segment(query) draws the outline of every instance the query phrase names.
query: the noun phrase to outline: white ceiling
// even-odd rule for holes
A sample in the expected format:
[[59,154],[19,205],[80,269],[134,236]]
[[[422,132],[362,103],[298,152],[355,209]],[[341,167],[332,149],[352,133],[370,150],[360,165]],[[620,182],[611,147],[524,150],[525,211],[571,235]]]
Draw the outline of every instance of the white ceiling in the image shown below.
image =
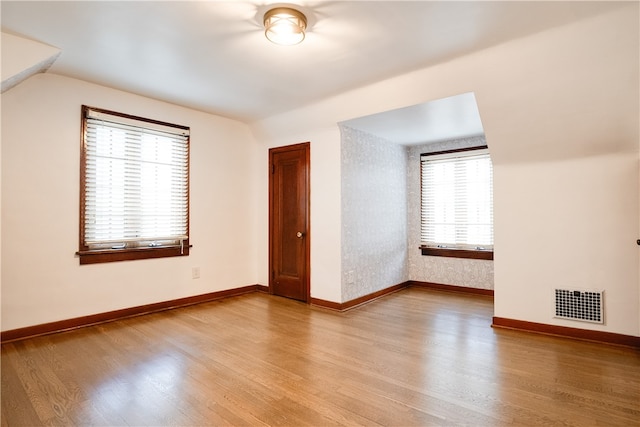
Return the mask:
[[480,135],[484,132],[474,93],[466,93],[416,105],[379,113],[346,121],[340,124],[375,135],[395,143],[405,145],[414,145]]
[[[275,114],[295,109],[341,92],[424,67],[510,40],[623,6],[625,3],[571,1],[567,2],[349,1],[300,1],[294,6],[307,15],[309,23],[307,37],[302,44],[288,47],[273,45],[263,36],[262,17],[270,7],[286,3],[265,4],[261,1],[67,1],[3,1],[1,7],[2,30],[60,48],[62,53],[48,72],[64,75],[250,123]],[[443,117],[430,106],[416,109],[405,109],[405,113]],[[389,120],[403,120],[397,111]],[[452,120],[436,120],[429,123],[452,123]],[[430,131],[440,135],[444,128]]]

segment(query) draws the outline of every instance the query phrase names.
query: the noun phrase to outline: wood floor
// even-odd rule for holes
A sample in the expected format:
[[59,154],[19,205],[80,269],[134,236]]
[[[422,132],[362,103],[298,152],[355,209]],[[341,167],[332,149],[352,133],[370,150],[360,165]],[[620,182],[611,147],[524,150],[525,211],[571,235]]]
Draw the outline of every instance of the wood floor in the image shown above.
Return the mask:
[[338,313],[262,293],[253,294],[2,345],[1,400],[1,426],[75,425],[142,426],[188,425],[327,426],[337,425],[396,426],[553,426],[640,425],[640,352],[633,349],[491,328],[492,299],[485,297],[409,288],[347,312]]

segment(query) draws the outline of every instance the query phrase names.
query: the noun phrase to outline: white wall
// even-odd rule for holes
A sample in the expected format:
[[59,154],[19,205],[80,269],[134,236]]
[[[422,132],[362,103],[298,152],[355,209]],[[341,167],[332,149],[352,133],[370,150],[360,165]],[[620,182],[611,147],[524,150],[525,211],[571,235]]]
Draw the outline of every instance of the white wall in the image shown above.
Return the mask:
[[[0,330],[4,330],[2,322],[2,288],[2,243],[2,201],[1,193],[2,183],[2,155],[1,134],[0,137]],[[0,117],[2,117],[2,95],[0,95]]]
[[310,217],[311,229],[308,236],[311,242],[311,264],[310,269],[311,297],[336,302],[341,302],[340,213],[340,136],[337,125],[305,132],[289,132],[283,137],[270,135],[258,129],[254,129],[256,138],[261,145],[258,156],[259,160],[256,169],[258,173],[259,190],[258,205],[255,212],[258,224],[258,230],[256,247],[258,251],[258,283],[268,285],[269,280],[268,249],[268,148],[290,145],[310,141],[311,168],[310,173]]
[[[247,126],[238,122],[68,78],[40,73],[2,94],[2,329],[6,330],[249,285],[257,284],[257,181],[256,171],[258,148]],[[74,254],[78,249],[80,132],[81,104],[103,108],[191,127],[191,206],[190,225],[192,249],[190,256],[81,266]],[[191,279],[191,267],[201,268],[201,279]]]
[[[315,298],[341,302],[341,183],[339,122],[354,118],[472,91],[476,95],[494,165],[496,316],[554,324],[568,324],[550,317],[549,288],[559,283],[606,289],[607,323],[603,326],[573,322],[572,326],[640,336],[639,258],[634,242],[638,234],[639,59],[638,3],[631,3],[619,10],[525,38],[355,90],[312,105],[253,124],[255,143],[244,124],[54,75],[38,75],[2,94],[2,326],[4,330],[257,283],[268,284],[268,148],[311,141],[311,294]],[[190,257],[81,266],[73,255],[78,246],[79,148],[80,109],[81,103],[192,126],[191,224],[193,251]],[[564,239],[561,245],[549,241],[550,233],[537,230],[556,230]],[[202,279],[189,279],[192,266],[201,266]],[[605,248],[594,246],[594,237],[612,245]],[[526,189],[514,196],[516,182]]]
[[[609,330],[614,327],[616,332],[631,335],[638,335],[638,325],[634,322],[638,313],[638,247],[635,242],[638,234],[638,157],[637,153],[621,153],[553,162],[507,165],[498,168],[494,181],[498,187],[495,191],[503,196],[496,200],[495,210],[500,214],[494,219],[502,231],[496,238],[496,246],[509,249],[496,252],[496,282],[495,303],[497,315],[501,317],[572,327],[586,326],[590,329]],[[557,288],[605,290],[605,325],[593,325],[553,318],[554,298],[553,290]]]
[[60,49],[38,42],[2,32],[0,35],[2,48],[2,65],[1,69],[2,89],[2,93],[24,80],[37,73],[46,71],[56,59],[60,53]]
[[[318,150],[334,150],[339,144],[337,122],[471,91],[475,93],[494,166],[495,250],[495,316],[554,324],[567,325],[551,317],[548,296],[550,283],[590,277],[606,280],[608,322],[603,326],[573,322],[572,327],[603,330],[640,336],[638,256],[630,261],[630,249],[622,241],[622,233],[633,243],[638,233],[638,134],[640,110],[638,104],[639,56],[638,3],[631,3],[616,11],[517,40],[483,51],[339,95],[314,105],[253,124],[254,133],[274,144],[287,142],[293,134],[300,140],[313,140]],[[312,200],[331,200],[326,209],[339,209],[339,155],[312,159],[312,169],[326,171],[336,185],[313,189]],[[591,264],[594,254],[592,236],[604,236],[613,232],[615,243],[603,260]],[[330,224],[312,224],[314,235],[324,235],[323,250],[339,251],[340,242]],[[325,286],[335,287],[341,276],[335,265],[323,266],[312,247],[312,266],[330,270],[334,283],[317,283],[312,279],[312,293]],[[573,240],[552,245],[545,233],[534,231],[548,229],[566,230]],[[590,203],[586,198],[597,184],[593,203],[612,203],[586,215],[577,215]],[[540,284],[541,277],[513,267],[512,263],[535,266],[547,280]],[[528,197],[546,204],[531,210],[521,209],[516,205]],[[565,213],[558,215],[537,215],[557,208],[556,201],[563,201]],[[528,246],[546,250],[523,250],[522,227],[528,227]],[[515,178],[523,182],[526,192],[518,196],[513,195]],[[561,184],[544,179],[545,175],[570,181]],[[594,182],[589,167],[597,168],[600,181]],[[266,215],[265,195],[259,211]],[[341,294],[336,290],[325,294],[335,298]]]

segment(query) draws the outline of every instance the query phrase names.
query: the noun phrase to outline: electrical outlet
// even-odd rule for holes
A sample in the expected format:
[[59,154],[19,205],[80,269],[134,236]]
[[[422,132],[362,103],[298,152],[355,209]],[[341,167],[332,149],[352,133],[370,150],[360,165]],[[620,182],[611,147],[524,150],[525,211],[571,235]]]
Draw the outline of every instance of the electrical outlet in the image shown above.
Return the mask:
[[355,280],[354,279],[354,271],[352,270],[347,272],[347,284],[353,284]]
[[199,279],[200,277],[200,267],[193,267],[192,270],[192,279]]

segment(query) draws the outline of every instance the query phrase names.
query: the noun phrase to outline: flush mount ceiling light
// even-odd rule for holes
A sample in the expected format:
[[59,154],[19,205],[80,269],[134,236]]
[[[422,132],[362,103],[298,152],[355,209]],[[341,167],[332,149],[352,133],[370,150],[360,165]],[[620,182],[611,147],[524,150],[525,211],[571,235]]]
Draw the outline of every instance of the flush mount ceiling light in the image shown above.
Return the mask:
[[294,9],[286,7],[277,7],[266,12],[264,16],[265,36],[272,42],[281,45],[294,45],[300,43],[305,37],[305,32],[307,20],[304,14]]

